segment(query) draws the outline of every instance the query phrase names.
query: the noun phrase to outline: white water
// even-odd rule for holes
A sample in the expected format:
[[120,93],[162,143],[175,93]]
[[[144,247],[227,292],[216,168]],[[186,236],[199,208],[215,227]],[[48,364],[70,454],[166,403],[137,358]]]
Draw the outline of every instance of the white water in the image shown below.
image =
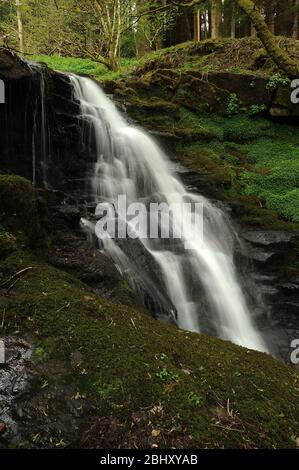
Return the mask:
[[[268,351],[261,336],[254,326],[244,295],[238,281],[233,259],[235,236],[223,212],[201,196],[189,193],[171,172],[169,160],[152,138],[142,130],[129,125],[112,102],[92,79],[71,76],[75,98],[80,101],[82,117],[90,138],[95,140],[98,160],[95,166],[92,186],[95,202],[107,201],[115,202],[119,194],[126,194],[129,203],[145,198],[170,204],[175,202],[181,206],[186,201],[204,203],[204,238],[203,243],[188,219],[187,214],[180,210],[173,214],[174,224],[181,224],[183,219],[183,240],[179,251],[176,244],[169,243],[165,249],[165,241],[140,239],[140,241],[159,266],[168,296],[177,310],[178,324],[181,328],[196,331],[207,330],[206,324],[207,318],[211,329],[220,337],[252,349]],[[106,250],[118,265],[122,272],[126,270],[125,261],[128,256],[120,251],[114,240],[103,240]],[[202,290],[208,302],[208,310],[205,314],[205,321],[200,302]],[[188,241],[189,250],[183,248]]]

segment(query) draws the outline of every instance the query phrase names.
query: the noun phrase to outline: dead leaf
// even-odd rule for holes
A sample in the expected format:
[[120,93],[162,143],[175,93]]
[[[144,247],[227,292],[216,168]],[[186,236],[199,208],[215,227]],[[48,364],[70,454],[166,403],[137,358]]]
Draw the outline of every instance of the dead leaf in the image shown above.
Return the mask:
[[1,422],[0,423],[0,436],[6,432],[7,428],[6,424]]
[[90,296],[84,296],[84,300],[87,302],[90,302],[95,301],[95,298]]
[[156,437],[160,436],[161,432],[160,430],[152,430],[152,437]]
[[173,382],[166,384],[164,388],[164,392],[169,394],[170,393],[172,392],[177,385],[177,383]]

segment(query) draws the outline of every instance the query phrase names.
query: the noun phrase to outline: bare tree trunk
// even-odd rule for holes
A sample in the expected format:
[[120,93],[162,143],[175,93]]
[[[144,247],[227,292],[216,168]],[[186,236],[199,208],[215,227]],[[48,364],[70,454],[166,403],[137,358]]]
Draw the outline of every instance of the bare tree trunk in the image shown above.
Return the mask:
[[266,22],[268,26],[271,33],[274,34],[275,34],[275,18],[276,2],[275,0],[271,0],[271,1],[267,3],[265,8],[266,18]]
[[236,9],[235,1],[234,0],[232,1],[231,18],[231,32],[230,37],[234,39],[236,36],[236,21],[235,17]]
[[295,10],[294,19],[293,30],[292,35],[294,39],[299,39],[299,0],[295,0]]
[[22,5],[20,1],[18,0],[16,0],[16,4],[15,2],[16,8],[17,17],[18,33],[19,41],[20,53],[23,54],[24,54],[25,50],[24,43],[24,34],[22,17],[21,6]]
[[194,38],[195,42],[200,42],[201,38],[201,14],[200,10],[196,10],[198,11],[194,13]]
[[211,5],[211,37],[212,39],[216,39],[220,37],[221,36],[220,32],[221,16],[221,0],[212,0]]

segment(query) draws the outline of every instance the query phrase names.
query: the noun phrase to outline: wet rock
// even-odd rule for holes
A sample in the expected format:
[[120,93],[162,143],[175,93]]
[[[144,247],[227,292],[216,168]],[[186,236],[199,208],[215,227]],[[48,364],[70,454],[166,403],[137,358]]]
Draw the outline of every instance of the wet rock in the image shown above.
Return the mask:
[[248,250],[247,254],[248,258],[254,261],[261,263],[265,263],[272,259],[275,255],[276,253],[273,251],[267,251],[260,248],[254,247],[249,247]]
[[[29,389],[28,372],[29,363],[32,353],[32,345],[26,341],[13,336],[4,337],[5,351],[5,364],[0,365],[0,421],[2,424],[2,434],[5,434],[5,438],[11,440],[15,439],[17,436],[19,431],[16,417],[14,415],[13,409],[16,405],[18,401]],[[0,427],[0,435],[1,433],[1,425]]]
[[280,244],[284,243],[288,243],[296,239],[299,236],[291,232],[283,231],[268,231],[250,230],[242,233],[242,237],[246,240],[253,244],[257,245],[268,246]]

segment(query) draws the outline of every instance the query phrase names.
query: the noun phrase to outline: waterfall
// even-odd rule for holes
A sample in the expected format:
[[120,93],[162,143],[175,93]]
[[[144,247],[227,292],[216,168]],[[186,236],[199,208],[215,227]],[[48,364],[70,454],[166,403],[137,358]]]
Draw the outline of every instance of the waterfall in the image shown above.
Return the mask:
[[40,170],[42,183],[45,189],[49,189],[50,186],[48,180],[49,156],[50,147],[49,142],[49,137],[46,104],[46,98],[45,81],[43,69],[41,65],[32,61],[23,61],[30,69],[36,78],[38,91],[33,108],[33,120],[32,143],[32,181],[35,186],[36,183],[38,170]]
[[[130,263],[130,270],[135,269],[138,275],[144,271],[148,276],[147,263],[154,267],[151,273],[151,281],[171,302],[179,327],[188,330],[211,334],[255,350],[268,351],[265,343],[255,326],[243,291],[238,281],[237,269],[234,264],[234,251],[237,239],[226,214],[201,195],[189,193],[172,171],[170,161],[159,146],[146,132],[129,124],[97,84],[88,78],[83,78],[71,75],[75,99],[80,102],[82,126],[85,134],[95,147],[97,161],[94,167],[91,189],[95,204],[108,203],[115,203],[119,195],[126,195],[128,202],[158,203],[175,204],[178,209],[172,211],[171,216],[174,227],[183,227],[181,239],[144,238],[141,234],[140,227],[135,229],[137,237],[133,245],[107,236],[100,240],[102,248],[113,260],[123,274],[128,274],[128,259]],[[203,206],[203,237],[201,238],[191,222],[190,212],[195,202]],[[131,220],[127,216],[125,223],[130,226]]]

